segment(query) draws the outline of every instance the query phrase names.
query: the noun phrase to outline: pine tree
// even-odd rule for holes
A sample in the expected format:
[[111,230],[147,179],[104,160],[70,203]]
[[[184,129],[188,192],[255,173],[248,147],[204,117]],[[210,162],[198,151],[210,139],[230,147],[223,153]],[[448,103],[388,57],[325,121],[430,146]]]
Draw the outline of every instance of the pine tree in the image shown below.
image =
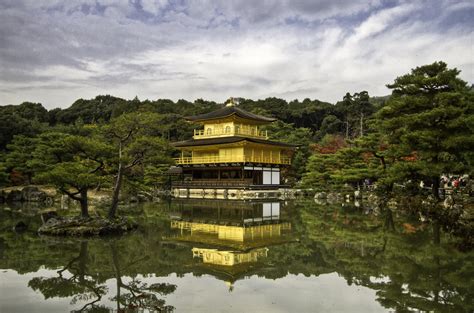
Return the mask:
[[463,173],[471,170],[468,164],[472,164],[472,160],[468,160],[474,147],[473,101],[466,82],[458,78],[460,71],[456,69],[448,69],[447,64],[443,62],[436,63],[415,68],[408,74],[396,78],[393,84],[386,85],[392,90],[392,96],[377,114],[382,133],[386,135],[393,150],[392,154],[397,156],[397,175],[401,174],[400,169],[409,168],[412,173],[432,182],[432,194],[439,199],[439,177],[444,173]]

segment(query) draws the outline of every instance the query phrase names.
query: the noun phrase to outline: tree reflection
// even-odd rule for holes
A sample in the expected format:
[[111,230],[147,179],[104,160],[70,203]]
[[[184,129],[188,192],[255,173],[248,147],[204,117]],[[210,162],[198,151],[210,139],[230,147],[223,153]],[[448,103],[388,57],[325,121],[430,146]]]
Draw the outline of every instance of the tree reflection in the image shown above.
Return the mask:
[[[439,224],[434,223],[428,228],[416,221],[396,220],[391,210],[387,210],[382,218],[364,217],[361,213],[341,210],[337,215],[345,218],[322,219],[323,210],[316,210],[313,205],[301,209],[302,222],[305,226],[305,232],[310,238],[310,243],[318,245],[326,267],[341,275],[349,282],[376,290],[379,302],[385,307],[400,312],[410,312],[414,310],[437,312],[472,312],[474,308],[473,301],[474,293],[470,279],[474,269],[472,265],[472,253],[461,253],[448,244],[441,234]],[[404,228],[408,223],[409,229]]]
[[[130,282],[125,283],[122,278],[120,258],[118,253],[116,244],[114,241],[110,246],[113,266],[115,271],[116,287],[117,291],[116,296],[111,299],[117,303],[117,312],[123,312],[122,308],[126,308],[126,312],[133,311],[140,309],[148,310],[154,312],[170,312],[174,311],[174,306],[166,305],[165,300],[158,298],[157,294],[162,296],[173,293],[176,289],[176,285],[164,283],[160,283],[148,284],[135,277]],[[122,294],[122,288],[126,292]]]
[[[33,290],[41,292],[46,299],[56,297],[72,297],[71,304],[75,304],[78,302],[87,302],[77,311],[81,312],[93,306],[101,300],[103,295],[107,292],[107,288],[90,275],[87,266],[89,261],[88,248],[88,241],[82,241],[80,245],[80,251],[78,256],[70,260],[62,269],[57,271],[59,277],[34,277],[28,284]],[[62,275],[67,271],[72,274],[69,278]]]
[[[268,255],[260,260],[258,266],[235,267],[224,273],[222,267],[195,261],[191,249],[196,245],[173,241],[174,230],[170,229],[170,221],[163,212],[158,216],[151,215],[144,225],[142,231],[124,236],[119,239],[92,239],[71,244],[71,239],[54,240],[37,238],[35,233],[24,233],[20,235],[10,232],[0,233],[0,248],[4,251],[0,260],[0,269],[15,269],[19,274],[36,272],[43,268],[60,269],[51,277],[38,277],[31,279],[28,286],[44,294],[45,298],[72,298],[73,308],[78,311],[95,312],[125,312],[148,311],[169,312],[174,309],[162,299],[176,290],[176,285],[156,283],[155,277],[165,277],[175,273],[178,278],[186,274],[198,276],[211,275],[216,279],[228,281],[230,272],[233,282],[254,275],[260,279],[278,279],[290,274],[310,276],[314,279],[323,274],[336,273],[345,279],[349,285],[364,286],[375,291],[377,301],[388,310],[399,312],[423,311],[440,312],[474,312],[473,263],[473,253],[464,253],[457,251],[440,225],[419,222],[417,215],[414,219],[401,215],[397,210],[380,211],[381,215],[368,214],[362,209],[350,206],[318,205],[307,202],[289,203],[292,214],[284,215],[291,224],[292,236],[299,239],[292,242],[268,246]],[[0,218],[0,225],[6,229],[11,220]],[[239,291],[232,296],[239,297]],[[214,292],[210,289],[204,292]]]
[[[140,280],[136,276],[132,278],[123,278],[122,268],[126,270],[127,266],[123,266],[115,240],[110,243],[110,263],[99,263],[103,257],[99,251],[94,251],[91,257],[87,241],[81,241],[79,254],[68,261],[64,267],[57,271],[57,277],[36,277],[30,280],[28,284],[33,290],[41,292],[46,299],[57,297],[61,298],[72,297],[71,305],[83,304],[71,312],[110,312],[111,308],[99,304],[108,291],[106,281],[112,277],[116,282],[116,295],[110,298],[116,305],[117,312],[136,312],[140,310],[146,310],[154,312],[172,312],[174,307],[167,305],[164,300],[158,297],[172,293],[176,290],[176,285],[164,283],[157,283],[149,284]],[[128,265],[134,265],[142,260],[130,261]]]

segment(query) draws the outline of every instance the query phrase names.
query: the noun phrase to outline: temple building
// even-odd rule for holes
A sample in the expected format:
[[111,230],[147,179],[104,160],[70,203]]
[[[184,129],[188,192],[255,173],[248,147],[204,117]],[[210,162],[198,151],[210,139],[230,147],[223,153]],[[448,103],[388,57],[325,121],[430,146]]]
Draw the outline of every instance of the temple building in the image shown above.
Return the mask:
[[251,113],[244,110],[235,105],[232,100],[227,106],[212,112],[195,116],[186,117],[186,121],[202,124],[202,129],[195,129],[193,139],[174,143],[174,147],[181,151],[181,156],[175,159],[177,167],[174,172],[180,174],[180,179],[174,181],[173,188],[183,187],[188,188],[226,188],[249,189],[276,189],[282,187],[285,181],[283,172],[291,163],[291,157],[297,145],[268,140],[268,131],[262,130],[262,126],[275,121],[275,119]]

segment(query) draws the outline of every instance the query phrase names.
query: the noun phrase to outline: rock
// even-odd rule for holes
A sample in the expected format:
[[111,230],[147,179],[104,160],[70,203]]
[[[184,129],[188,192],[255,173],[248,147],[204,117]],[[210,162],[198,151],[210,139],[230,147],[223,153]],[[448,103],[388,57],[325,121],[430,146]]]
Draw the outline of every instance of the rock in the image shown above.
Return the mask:
[[370,195],[369,193],[368,199],[367,197],[368,202],[373,204],[377,204],[380,200],[378,196],[372,193]]
[[140,194],[137,195],[138,202],[147,202],[151,200],[153,198],[149,197],[148,196],[148,195],[140,193]]
[[138,203],[139,201],[139,199],[138,198],[134,196],[130,196],[128,199],[128,202],[131,203]]
[[50,211],[41,214],[41,218],[43,223],[47,223],[50,219],[57,219],[58,217],[57,213],[54,211]]
[[35,192],[29,193],[28,198],[26,201],[31,202],[45,202],[46,198],[47,198],[47,194],[46,193],[42,191],[37,191],[39,192]]
[[52,227],[60,223],[61,221],[59,217],[51,217],[53,218],[49,218],[44,224],[44,226],[51,227]]
[[70,204],[70,199],[69,197],[65,195],[61,195],[60,200],[60,206],[61,210],[68,209]]
[[391,200],[387,202],[387,207],[391,209],[396,209],[398,206],[398,204],[396,200],[392,199]]
[[437,202],[435,198],[431,195],[429,195],[426,199],[422,200],[422,206],[424,206],[433,207]]
[[23,232],[27,229],[27,225],[22,221],[21,221],[17,223],[16,223],[14,227],[13,228],[14,231],[17,232]]
[[56,218],[52,217],[38,229],[38,233],[43,235],[64,236],[100,236],[116,234],[121,234],[137,228],[137,224],[124,218],[120,218],[112,220],[101,218],[93,218],[71,217],[65,218],[57,216]]
[[48,196],[44,199],[44,203],[49,206],[52,206],[54,203],[54,198],[49,196]]
[[323,205],[327,204],[327,199],[314,198],[314,202],[319,205]]
[[22,200],[22,192],[18,190],[13,190],[7,195],[7,199],[6,197],[7,202],[21,202]]
[[36,187],[32,186],[27,186],[29,187],[24,187],[21,191],[22,197],[22,201],[29,202],[44,202],[47,196],[45,192],[41,191]]
[[327,198],[327,194],[324,192],[317,192],[314,196],[315,199],[325,199]]
[[331,193],[327,194],[327,202],[331,204],[343,202],[343,198],[341,194],[337,193]]
[[447,208],[451,208],[455,203],[453,198],[452,195],[448,195],[445,199],[443,203],[444,207]]
[[428,220],[428,217],[425,215],[424,215],[420,212],[418,212],[419,216],[419,220],[424,223],[425,222],[429,221]]
[[34,186],[26,186],[28,187],[24,187],[21,191],[22,199],[24,201],[30,201],[30,199],[32,196],[33,195],[39,192],[40,192],[39,188]]
[[356,190],[355,192],[354,190],[354,198],[357,199],[362,199],[362,192],[360,190]]

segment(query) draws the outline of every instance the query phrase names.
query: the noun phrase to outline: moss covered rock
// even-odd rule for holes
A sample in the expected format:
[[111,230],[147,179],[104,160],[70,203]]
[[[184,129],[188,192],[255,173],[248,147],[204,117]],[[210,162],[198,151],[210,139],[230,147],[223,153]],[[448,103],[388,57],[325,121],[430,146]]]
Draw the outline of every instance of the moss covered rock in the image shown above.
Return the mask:
[[43,235],[64,236],[75,236],[79,237],[86,236],[101,236],[117,234],[122,234],[137,228],[137,224],[125,218],[119,218],[111,220],[103,218],[92,218],[70,217],[59,217],[55,218],[51,218],[38,229],[38,233]]

